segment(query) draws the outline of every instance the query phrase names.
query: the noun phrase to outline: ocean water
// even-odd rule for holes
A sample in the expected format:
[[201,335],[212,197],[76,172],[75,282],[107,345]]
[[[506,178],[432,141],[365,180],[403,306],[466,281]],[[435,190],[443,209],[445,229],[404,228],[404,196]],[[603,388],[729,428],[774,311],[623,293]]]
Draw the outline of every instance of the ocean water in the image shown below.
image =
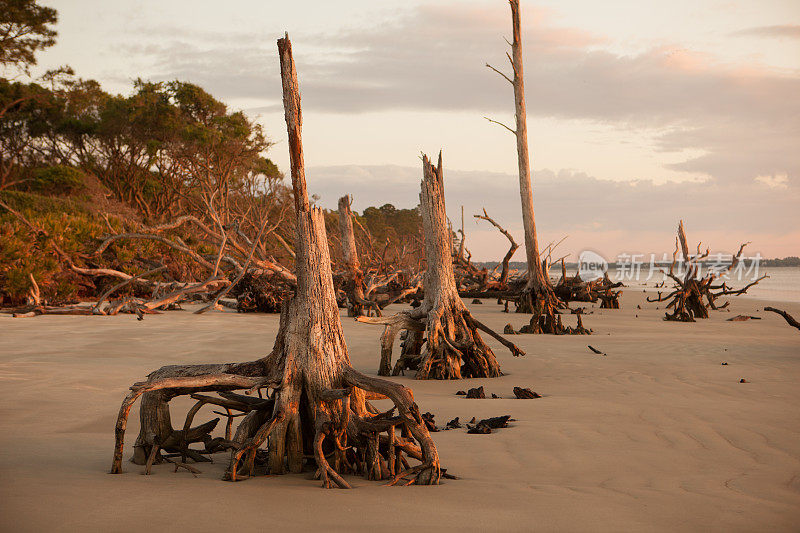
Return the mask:
[[[751,298],[781,302],[800,302],[800,267],[760,267],[758,276],[765,274],[769,277],[760,281],[739,298]],[[631,280],[630,271],[620,271],[612,267],[608,273],[612,281],[622,281],[627,287],[647,290],[648,292],[665,291],[675,283],[661,272],[656,272],[648,279],[649,272],[643,270],[636,280],[636,276]],[[751,272],[741,280],[735,279],[728,281],[728,286],[734,289],[739,289],[750,283],[752,274]],[[551,275],[560,277],[560,271],[556,265],[550,269]],[[665,278],[666,282],[663,288],[656,288],[655,284],[660,284]],[[575,269],[567,269],[568,275],[574,275]]]

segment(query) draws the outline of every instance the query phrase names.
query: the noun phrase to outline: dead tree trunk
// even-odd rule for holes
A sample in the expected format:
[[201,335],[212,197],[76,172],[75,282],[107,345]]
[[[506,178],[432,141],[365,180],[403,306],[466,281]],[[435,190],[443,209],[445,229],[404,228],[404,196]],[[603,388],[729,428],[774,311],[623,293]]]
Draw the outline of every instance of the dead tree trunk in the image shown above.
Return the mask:
[[527,283],[517,300],[517,312],[533,313],[529,326],[522,330],[531,333],[564,333],[556,318],[558,308],[564,306],[556,296],[544,270],[539,250],[534,213],[528,139],[527,138],[526,105],[525,100],[519,0],[510,0],[513,36],[510,59],[513,72],[513,79],[487,64],[491,69],[500,74],[512,84],[514,92],[516,124],[514,129],[504,126],[516,136],[521,203],[525,240],[528,275]]
[[383,319],[372,319],[361,317],[359,321],[387,326],[382,337],[382,354],[379,374],[388,374],[394,340],[399,330],[407,330],[403,351],[394,369],[395,376],[407,368],[416,369],[416,379],[459,379],[463,377],[496,377],[502,375],[493,351],[483,341],[478,330],[485,331],[506,345],[515,356],[525,354],[517,347],[473,318],[458,295],[453,272],[452,240],[448,234],[444,195],[441,153],[436,167],[423,155],[423,180],[421,185],[420,202],[425,242],[425,253],[427,265],[424,281],[424,299],[421,306],[414,310]]
[[[698,318],[705,319],[709,317],[708,307],[715,310],[727,307],[728,303],[718,307],[714,301],[721,296],[738,295],[744,294],[751,287],[755,285],[768,276],[764,275],[740,289],[729,288],[725,282],[718,285],[713,284],[714,280],[724,276],[735,268],[741,259],[741,255],[747,243],[742,244],[728,267],[722,271],[709,271],[705,276],[701,276],[702,260],[709,256],[709,249],[701,253],[699,243],[695,255],[690,254],[682,220],[677,228],[676,247],[669,270],[666,275],[672,279],[676,284],[673,291],[666,295],[659,292],[656,298],[647,297],[647,302],[654,302],[671,301],[667,306],[668,311],[665,315],[665,320],[670,321],[693,322]],[[686,270],[685,275],[681,279],[675,272],[675,268],[679,251],[682,255],[682,260]]]
[[[289,36],[278,41],[297,222],[296,256],[297,288],[295,296],[283,305],[279,331],[272,352],[266,357],[249,363],[166,367],[150,375],[147,381],[134,384],[121,407],[116,427],[116,443],[111,473],[120,473],[127,416],[132,405],[141,394],[163,393],[154,406],[142,408],[156,417],[154,421],[141,428],[144,433],[152,426],[165,427],[169,424],[166,397],[203,391],[257,390],[272,389],[270,409],[266,413],[250,412],[241,422],[234,438],[224,443],[232,450],[226,478],[235,481],[254,474],[257,451],[268,439],[268,464],[270,474],[302,471],[306,464],[313,467],[326,488],[334,486],[350,488],[342,474],[360,473],[369,479],[391,479],[391,483],[437,484],[442,476],[437,450],[421,417],[410,390],[399,384],[363,375],[351,367],[336,303],[323,212],[309,205],[305,182],[301,136],[300,98]],[[369,403],[368,398],[393,400],[395,408],[381,414]],[[149,467],[162,444],[157,437],[147,454]],[[422,463],[410,468],[403,454],[418,460]],[[184,426],[190,426],[192,413]]]
[[376,316],[381,316],[380,306],[376,302],[365,299],[363,273],[361,269],[358,254],[356,247],[349,196],[344,196],[339,199],[338,206],[339,223],[346,276],[344,287],[348,300],[348,316],[361,316],[365,314],[365,308],[374,310]]

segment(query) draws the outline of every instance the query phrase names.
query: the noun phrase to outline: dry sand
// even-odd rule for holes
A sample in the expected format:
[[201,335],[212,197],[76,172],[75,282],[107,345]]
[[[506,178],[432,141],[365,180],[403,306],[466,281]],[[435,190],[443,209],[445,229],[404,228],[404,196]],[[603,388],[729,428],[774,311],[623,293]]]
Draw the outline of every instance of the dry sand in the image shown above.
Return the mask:
[[[623,294],[623,310],[596,310],[584,320],[596,333],[590,337],[514,336],[528,356],[516,360],[491,340],[506,375],[502,378],[426,383],[399,377],[413,389],[421,410],[433,412],[440,426],[457,415],[463,420],[509,414],[518,421],[490,435],[468,435],[463,429],[433,434],[444,466],[462,479],[434,487],[390,487],[353,477],[354,491],[324,490],[305,474],[256,478],[235,484],[221,481],[226,455],[220,454],[212,465],[202,464],[200,478],[159,464],[149,478],[139,474],[143,468],[126,462],[126,474],[109,476],[116,412],[129,384],[163,364],[252,360],[270,350],[277,327],[278,316],[173,312],[136,321],[132,316],[0,318],[0,528],[4,531],[243,531],[323,528],[327,530],[432,529],[534,531],[798,531],[800,522],[800,334],[774,314],[758,312],[764,301],[737,299],[732,313],[713,313],[711,319],[693,324],[664,323],[661,311],[635,309],[644,296],[631,290]],[[343,320],[354,367],[373,375],[377,370],[380,328]],[[470,306],[478,318],[499,329],[508,321],[520,327],[525,317],[503,314],[493,301]],[[453,393],[479,384],[504,399],[468,400]],[[512,386],[527,386],[545,396],[536,400],[513,400]],[[138,413],[132,412],[125,458],[137,433]],[[737,313],[762,315],[759,321],[725,322]],[[172,413],[185,412],[188,403],[175,400]],[[800,304],[778,304],[799,317]],[[608,352],[607,358],[591,353],[587,343]],[[196,422],[216,416],[204,409]]]

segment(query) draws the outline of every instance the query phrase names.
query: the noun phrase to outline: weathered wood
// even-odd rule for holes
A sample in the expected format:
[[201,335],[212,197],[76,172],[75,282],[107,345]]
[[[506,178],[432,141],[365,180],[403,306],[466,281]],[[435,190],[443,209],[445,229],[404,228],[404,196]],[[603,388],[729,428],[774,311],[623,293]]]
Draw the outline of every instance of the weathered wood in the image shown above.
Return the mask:
[[[427,156],[423,155],[423,179],[421,183],[420,208],[425,240],[425,253],[427,268],[424,278],[424,299],[421,305],[412,311],[399,314],[397,318],[383,321],[361,320],[368,323],[383,323],[386,327],[382,340],[381,364],[379,372],[388,372],[394,338],[401,328],[407,331],[400,358],[394,370],[395,375],[407,368],[416,370],[416,379],[459,379],[463,377],[496,377],[501,375],[500,367],[492,350],[482,339],[478,329],[490,332],[496,338],[501,338],[486,326],[475,321],[459,296],[454,278],[452,240],[448,230],[445,204],[442,161],[440,152],[437,165],[433,165]],[[525,353],[504,338],[503,342],[516,357]],[[416,326],[424,323],[424,351],[422,329]]]
[[520,193],[527,262],[527,279],[524,287],[516,299],[517,312],[533,313],[529,326],[520,330],[529,333],[541,333],[564,334],[564,330],[559,328],[559,322],[556,317],[558,308],[565,306],[555,294],[551,286],[540,254],[534,212],[532,180],[527,129],[523,60],[519,0],[509,0],[512,18],[512,32],[511,53],[508,57],[513,71],[512,77],[508,77],[489,65],[492,70],[501,74],[513,87],[515,106],[515,129],[507,128],[515,135],[517,148]]
[[524,84],[523,58],[521,34],[520,9],[519,0],[510,0],[512,20],[511,64],[513,71],[513,82],[516,126],[515,133],[517,149],[520,192],[528,271],[527,291],[540,292],[534,289],[550,285],[544,273],[540,256],[534,213],[532,179],[530,165],[529,148],[527,130],[527,117]]
[[787,323],[791,326],[800,330],[800,323],[795,319],[788,312],[769,306],[764,307],[765,311],[773,312],[783,317]]
[[554,289],[556,296],[565,303],[576,301],[581,302],[601,302],[600,309],[619,309],[619,298],[622,292],[621,290],[613,290],[624,286],[622,282],[611,282],[606,272],[602,278],[587,282],[582,280],[579,274],[570,277],[566,275],[566,267],[561,259],[562,275]]
[[516,398],[521,399],[534,399],[541,398],[541,395],[531,390],[530,388],[514,387],[513,392]]
[[471,399],[486,399],[485,392],[483,386],[479,386],[481,387],[472,388],[468,390],[466,394],[466,398]]
[[[769,276],[764,275],[741,288],[736,290],[729,288],[725,282],[714,286],[714,281],[731,271],[741,261],[741,255],[747,243],[742,244],[727,268],[722,271],[707,272],[705,276],[700,276],[701,261],[709,256],[709,249],[701,253],[699,243],[695,256],[690,254],[682,219],[677,228],[676,246],[672,262],[666,275],[676,283],[673,290],[666,295],[659,291],[656,298],[646,297],[647,302],[656,302],[669,301],[664,319],[670,321],[693,322],[697,319],[705,319],[709,317],[709,308],[716,310],[729,306],[727,301],[723,306],[716,306],[716,299],[722,296],[735,296],[743,294],[750,288]],[[682,255],[686,271],[682,279],[675,272],[679,251]]]
[[346,277],[344,288],[348,298],[348,315],[357,317],[363,315],[366,308],[375,312],[376,316],[381,316],[380,307],[376,302],[366,299],[364,289],[364,279],[359,260],[353,228],[353,214],[351,209],[349,196],[344,196],[339,199],[338,206],[338,211],[343,260],[346,271]]
[[[171,427],[167,402],[176,396],[214,390],[222,392],[228,403],[196,395],[198,402],[187,418],[184,428],[188,428],[194,415],[203,403],[223,404],[228,408],[253,409],[242,420],[232,441],[222,444],[233,449],[224,479],[234,481],[255,475],[257,449],[267,443],[269,474],[298,473],[312,460],[325,487],[350,487],[341,474],[355,472],[352,457],[369,453],[372,467],[361,470],[368,478],[383,479],[388,477],[388,454],[396,452],[402,465],[408,464],[399,451],[422,462],[395,474],[390,483],[438,484],[442,474],[437,450],[421,418],[411,391],[402,385],[366,376],[352,369],[336,302],[323,210],[310,206],[307,197],[302,155],[300,101],[290,41],[286,38],[278,40],[296,211],[296,257],[297,283],[295,296],[282,304],[279,329],[272,352],[260,360],[239,364],[170,366],[152,373],[147,381],[135,384],[121,406],[117,424],[112,473],[121,473],[122,444],[128,414],[134,401],[143,394],[142,440],[152,445],[164,445],[160,434],[169,434],[184,455],[199,461],[203,456],[187,448],[186,442],[203,435],[210,423],[176,432]],[[388,419],[368,403],[368,398],[390,398],[398,412],[398,418]],[[253,392],[262,388],[272,389],[269,409],[264,404],[265,400],[253,401],[229,392],[244,388]],[[399,425],[402,437],[395,442],[394,450],[381,445],[392,440],[389,435],[379,439],[378,433],[395,430]],[[332,450],[336,458],[332,466],[326,458]],[[154,452],[149,447],[146,457]]]
[[497,287],[493,287],[494,290],[505,290],[508,288],[509,264],[510,260],[518,248],[519,247],[511,233],[509,232],[487,214],[485,207],[483,209],[483,215],[474,215],[475,218],[487,221],[497,228],[509,241],[510,245],[508,252],[505,255],[502,260],[502,267],[500,276]]
[[386,326],[381,337],[381,359],[377,375],[386,376],[390,375],[391,369],[391,361],[394,343],[397,336],[403,330],[421,332],[425,330],[425,323],[413,318],[407,313],[401,313],[388,317],[371,318],[362,316],[355,319],[360,322],[372,324],[381,324]]
[[99,310],[102,303],[112,294],[118,290],[137,280],[162,271],[166,269],[164,265],[158,267],[137,275],[126,280],[124,280],[114,285],[103,293],[101,295],[93,307],[94,310]]
[[138,450],[134,455],[134,462],[143,465],[156,438],[163,443],[173,435],[174,431],[171,427],[167,402],[178,394],[202,391],[219,390],[251,389],[254,387],[265,386],[270,382],[269,378],[231,373],[249,367],[248,363],[243,365],[197,365],[165,367],[150,375],[148,381],[135,383],[130,392],[121,405],[115,429],[116,440],[111,473],[120,473],[122,459],[124,438],[128,415],[133,404],[143,394],[149,393],[143,399],[140,410],[141,424],[140,434],[136,446]]

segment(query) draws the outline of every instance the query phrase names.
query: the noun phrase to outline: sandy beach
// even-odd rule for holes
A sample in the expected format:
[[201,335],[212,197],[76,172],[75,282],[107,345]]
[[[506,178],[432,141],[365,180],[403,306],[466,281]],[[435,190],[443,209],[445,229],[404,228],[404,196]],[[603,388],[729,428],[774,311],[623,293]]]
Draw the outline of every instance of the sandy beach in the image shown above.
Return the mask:
[[[142,467],[127,463],[139,417],[134,409],[126,443],[126,474],[109,476],[115,415],[128,386],[162,364],[250,360],[270,350],[278,323],[278,315],[219,313],[198,316],[176,310],[137,322],[132,316],[0,318],[0,526],[3,531],[148,530],[202,531],[324,528],[330,530],[419,529],[535,531],[797,531],[800,520],[800,335],[776,315],[761,312],[764,301],[738,298],[731,312],[712,313],[711,319],[692,324],[663,322],[653,303],[638,311],[644,295],[628,290],[621,310],[595,310],[584,322],[596,331],[592,336],[521,335],[514,338],[528,355],[515,360],[491,340],[506,375],[497,379],[439,382],[397,378],[413,388],[421,410],[433,412],[440,427],[457,415],[463,420],[509,414],[517,421],[491,435],[470,435],[463,429],[433,433],[444,466],[462,479],[433,487],[388,487],[356,477],[348,478],[356,490],[323,490],[310,474],[260,477],[234,484],[221,481],[227,454],[216,455],[214,464],[202,464],[200,477],[159,464],[149,478],[141,475]],[[342,318],[354,367],[374,375],[377,369],[380,328]],[[494,301],[469,306],[476,317],[499,329],[508,322],[521,326],[525,317],[502,313]],[[480,384],[503,399],[468,400],[453,393]],[[513,400],[512,386],[530,387],[545,397],[535,400]],[[724,321],[738,313],[762,316],[762,320],[739,322]],[[174,421],[188,408],[188,402],[173,401]],[[197,415],[200,422],[215,417],[208,408]],[[800,304],[782,304],[791,313],[800,314]],[[607,352],[607,357],[592,354],[587,343]]]

